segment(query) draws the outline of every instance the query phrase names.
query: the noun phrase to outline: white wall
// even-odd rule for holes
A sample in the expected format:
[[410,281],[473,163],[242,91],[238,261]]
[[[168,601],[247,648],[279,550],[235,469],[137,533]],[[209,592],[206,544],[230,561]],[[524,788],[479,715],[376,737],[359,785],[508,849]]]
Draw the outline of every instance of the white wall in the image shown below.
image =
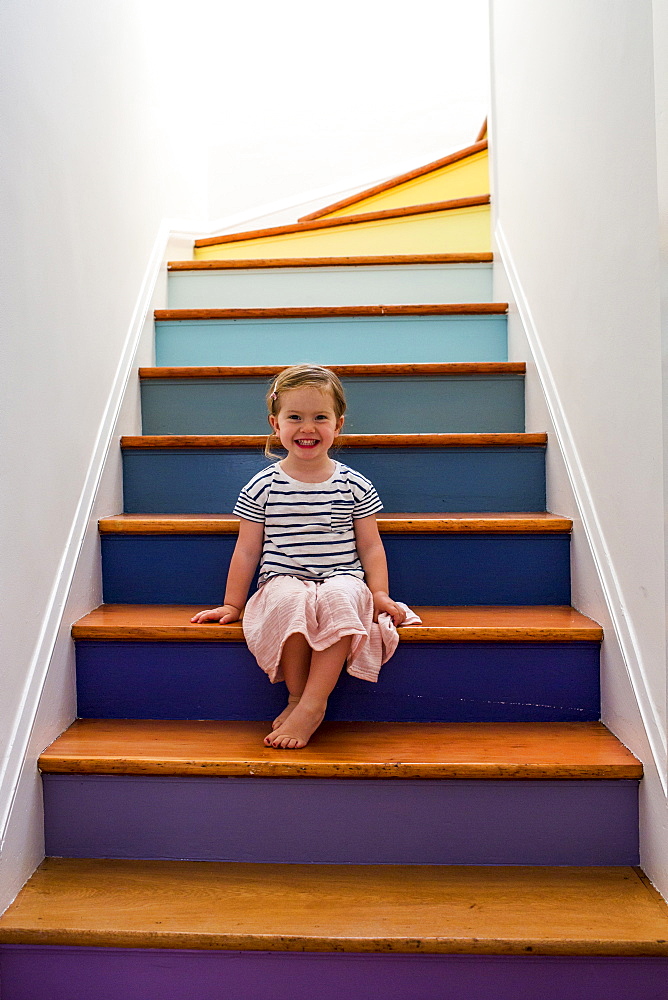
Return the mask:
[[574,517],[573,604],[603,622],[607,633],[603,655],[603,719],[644,761],[647,775],[641,793],[642,863],[657,885],[668,895],[668,811],[666,807],[666,699],[664,511],[659,244],[652,0],[544,0],[491,0],[493,194],[500,265],[496,293],[511,300],[511,352],[529,362],[527,428],[551,430],[548,477],[549,508]]

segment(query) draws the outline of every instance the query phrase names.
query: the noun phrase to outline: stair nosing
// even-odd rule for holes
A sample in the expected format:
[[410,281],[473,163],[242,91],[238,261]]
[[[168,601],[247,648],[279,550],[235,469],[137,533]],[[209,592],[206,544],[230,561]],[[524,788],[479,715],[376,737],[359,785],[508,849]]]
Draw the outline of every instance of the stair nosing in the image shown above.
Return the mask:
[[300,319],[337,318],[410,316],[487,315],[507,315],[508,303],[502,302],[471,303],[454,303],[391,305],[340,306],[276,307],[242,308],[241,307],[156,309],[154,315],[155,322],[257,319],[261,320],[276,319]]
[[246,270],[282,268],[304,268],[420,265],[464,264],[493,263],[493,252],[470,252],[468,253],[374,255],[358,256],[285,258],[253,258],[170,261],[167,266],[170,272],[206,270]]
[[[322,365],[342,378],[356,378],[387,377],[396,378],[422,376],[450,376],[525,375],[527,365],[523,362],[500,362],[466,363],[396,363],[365,365]],[[212,380],[273,378],[290,366],[183,366],[139,367],[139,379],[208,379]]]
[[[341,435],[336,439],[335,448],[459,448],[545,447],[547,443],[547,433],[424,433],[420,434],[359,434]],[[268,435],[126,435],[121,438],[121,447],[125,449],[199,449],[203,448],[232,449],[264,449]]]

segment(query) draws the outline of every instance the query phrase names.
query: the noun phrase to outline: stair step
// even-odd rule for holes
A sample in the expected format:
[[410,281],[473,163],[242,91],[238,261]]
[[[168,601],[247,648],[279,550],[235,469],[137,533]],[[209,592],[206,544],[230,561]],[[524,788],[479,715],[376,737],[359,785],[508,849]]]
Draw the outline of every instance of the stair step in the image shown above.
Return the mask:
[[[425,518],[403,533],[392,532],[385,535],[385,548],[393,594],[404,603],[426,605],[554,605],[570,603],[570,536],[568,530],[519,532],[465,530],[453,519],[454,530],[419,532],[419,527],[430,522]],[[109,603],[172,604],[195,603],[211,606],[220,603],[236,538],[228,532],[198,534],[176,533],[171,525],[168,533],[137,534],[103,533],[101,540],[104,602]]]
[[[338,440],[335,457],[373,481],[385,506],[394,511],[414,510],[417,504],[426,512],[455,511],[520,511],[545,509],[545,434],[402,434],[393,435],[342,435]],[[265,435],[166,435],[123,437],[124,508],[127,513],[216,513],[234,508],[241,487],[269,464],[263,453]]]
[[[394,208],[351,215],[343,215],[333,219],[320,219],[310,222],[298,222],[285,225],[208,237],[195,241],[195,257],[200,259],[213,256],[217,250],[223,257],[225,245],[242,243],[252,245],[259,241],[271,240],[274,244],[286,236],[301,236],[314,233],[320,234],[327,230],[343,230],[350,246],[355,240],[356,233],[363,232],[370,223],[384,222],[395,223],[400,220],[411,220],[431,215],[451,217],[457,213],[471,209],[488,208],[490,201],[489,193],[466,198],[453,198],[446,201],[429,202],[404,208]],[[487,245],[466,248],[476,251],[487,251]]]
[[502,362],[507,360],[507,315],[502,303],[476,303],[424,304],[392,307],[364,306],[300,309],[250,309],[174,310],[159,312],[156,321],[156,362],[157,366],[282,365],[310,361],[320,364],[365,364],[419,362]]
[[424,166],[410,171],[373,186],[301,218],[300,223],[320,218],[353,214],[376,209],[389,209],[395,207],[402,207],[436,199],[470,196],[489,191],[488,142],[483,140]]
[[[524,432],[524,366],[506,364],[434,365],[343,366],[343,382],[347,397],[346,431],[354,433],[457,432]],[[143,434],[264,434],[267,427],[264,399],[271,375],[280,372],[280,368],[236,368],[187,367],[140,369]]]
[[[443,725],[324,723],[304,750],[281,753],[263,746],[269,722],[206,722],[80,719],[41,756],[47,854],[72,857],[163,858],[252,862],[370,864],[634,864],[638,862],[638,783],[642,767],[600,723]],[[291,818],[299,814],[299,836],[295,836]]]
[[40,756],[39,768],[47,774],[98,774],[302,778],[539,779],[550,780],[641,779],[643,765],[600,723],[489,723],[467,724],[361,723],[324,723],[305,749],[279,752],[262,745],[268,724],[260,722],[239,722],[79,719]]
[[[423,624],[399,628],[399,634],[403,643],[446,642],[599,642],[602,638],[602,629],[597,623],[568,606],[522,607],[418,607],[414,608]],[[80,640],[109,640],[122,641],[145,640],[168,642],[192,641],[197,642],[226,641],[243,642],[241,622],[224,625],[209,623],[203,625],[191,624],[189,619],[202,608],[192,605],[154,605],[120,604],[116,605],[102,605],[75,623],[72,630],[73,638]]]
[[[548,512],[446,513],[397,513],[381,512],[376,515],[380,534],[411,533],[429,534],[434,533],[501,533],[505,534],[554,533],[569,533],[572,529],[572,520]],[[238,532],[239,518],[232,514],[122,514],[99,519],[100,534],[234,534]]]
[[168,308],[235,307],[240,308],[308,306],[351,306],[389,301],[398,304],[491,301],[493,288],[491,254],[438,257],[319,258],[297,260],[239,261],[197,261],[175,262],[169,265],[168,292]]
[[416,954],[525,955],[668,956],[668,907],[639,871],[630,867],[609,868],[256,865],[195,862],[80,860],[47,858],[0,920],[0,943],[98,947]]

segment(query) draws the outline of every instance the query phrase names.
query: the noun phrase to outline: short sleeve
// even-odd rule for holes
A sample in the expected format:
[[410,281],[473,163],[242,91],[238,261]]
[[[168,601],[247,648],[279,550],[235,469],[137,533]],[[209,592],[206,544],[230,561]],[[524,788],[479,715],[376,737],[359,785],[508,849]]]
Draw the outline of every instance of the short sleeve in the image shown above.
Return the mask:
[[247,520],[262,523],[266,522],[265,521],[266,489],[253,489],[255,484],[253,479],[241,491],[233,511],[234,514]]
[[362,496],[357,498],[353,510],[353,518],[357,519],[369,516],[382,510],[383,505],[374,486],[367,481],[366,484],[368,488]]

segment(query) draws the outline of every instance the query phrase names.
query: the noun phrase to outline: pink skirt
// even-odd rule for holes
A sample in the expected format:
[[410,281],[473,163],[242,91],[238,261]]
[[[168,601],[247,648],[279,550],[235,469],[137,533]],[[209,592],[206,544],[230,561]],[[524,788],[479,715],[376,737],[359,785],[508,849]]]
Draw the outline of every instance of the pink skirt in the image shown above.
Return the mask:
[[[248,601],[243,616],[243,631],[248,646],[260,666],[268,675],[272,683],[283,680],[280,661],[284,644],[288,637],[297,633],[304,635],[310,647],[318,651],[326,649],[345,636],[352,636],[352,643],[347,662],[347,671],[353,676],[373,682],[377,681],[381,665],[391,657],[398,644],[398,633],[389,615],[382,614],[378,623],[373,623],[373,601],[371,593],[364,581],[349,575],[338,575],[321,582],[307,581],[285,575],[270,578]],[[413,616],[413,622],[420,620]]]

